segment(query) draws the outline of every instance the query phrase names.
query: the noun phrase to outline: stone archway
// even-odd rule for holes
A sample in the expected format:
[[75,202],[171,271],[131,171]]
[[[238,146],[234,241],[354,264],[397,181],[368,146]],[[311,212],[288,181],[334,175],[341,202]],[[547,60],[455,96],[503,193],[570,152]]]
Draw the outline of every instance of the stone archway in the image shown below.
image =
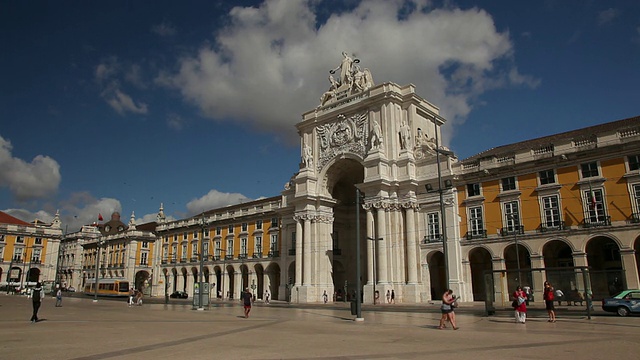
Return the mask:
[[544,245],[542,253],[543,254],[545,269],[545,280],[550,282],[555,289],[559,289],[566,293],[573,289],[575,289],[577,285],[576,280],[576,274],[574,268],[574,263],[572,254],[573,250],[567,243],[561,240],[553,240],[548,242]]
[[273,262],[268,265],[265,271],[267,278],[267,283],[266,288],[270,293],[272,299],[280,299],[279,295],[280,283],[280,274],[281,272],[280,267],[277,263]]
[[486,301],[486,294],[485,271],[492,271],[493,269],[492,259],[491,255],[487,249],[480,247],[472,249],[469,253],[469,261],[471,273],[473,300],[476,301]]
[[446,279],[444,254],[440,251],[435,251],[427,255],[427,261],[429,270],[431,287],[431,299],[441,299],[444,292],[447,288]]
[[533,281],[531,271],[531,258],[528,249],[518,242],[516,252],[516,245],[512,244],[506,247],[504,251],[505,266],[507,271],[507,286],[510,291],[514,290],[518,286],[533,288]]
[[604,236],[599,236],[591,239],[587,242],[586,249],[588,266],[590,267],[590,277],[592,290],[594,299],[600,299],[614,295],[626,287],[626,282],[621,257],[619,245],[611,238]]
[[356,185],[364,182],[364,168],[359,161],[348,158],[344,158],[332,164],[326,173],[326,192],[330,194],[335,203],[333,207],[333,227],[331,237],[332,244],[331,263],[334,289],[318,289],[319,295],[325,290],[339,292],[344,292],[346,287],[346,294],[355,293],[357,280],[356,255],[357,240],[360,242],[360,264],[361,286],[368,283],[367,270],[366,212],[359,208],[360,239],[357,239],[356,196]]

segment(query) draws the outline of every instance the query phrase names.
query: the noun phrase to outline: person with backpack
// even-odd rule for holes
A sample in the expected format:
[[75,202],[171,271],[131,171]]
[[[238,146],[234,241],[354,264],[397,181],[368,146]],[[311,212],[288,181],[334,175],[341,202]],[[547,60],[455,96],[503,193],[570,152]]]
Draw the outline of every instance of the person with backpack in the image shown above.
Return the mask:
[[31,320],[32,323],[36,323],[38,320],[38,316],[37,316],[39,308],[40,308],[42,299],[44,298],[44,292],[42,286],[40,282],[37,282],[36,286],[33,290],[31,296],[32,297],[33,313]]
[[548,281],[544,281],[544,290],[543,297],[545,302],[545,306],[549,316],[548,322],[556,322],[555,310],[554,305],[554,293],[555,295],[554,289]]

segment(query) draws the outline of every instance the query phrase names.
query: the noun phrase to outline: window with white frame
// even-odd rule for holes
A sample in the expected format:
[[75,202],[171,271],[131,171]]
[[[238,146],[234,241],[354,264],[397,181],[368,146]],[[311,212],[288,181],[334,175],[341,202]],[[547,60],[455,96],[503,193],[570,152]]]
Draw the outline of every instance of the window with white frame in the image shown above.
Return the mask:
[[248,223],[244,222],[241,225],[241,231],[243,232],[247,232],[248,230]]
[[177,260],[177,251],[178,253],[177,245],[174,244],[172,248],[172,260],[175,261]]
[[601,189],[589,189],[584,191],[584,195],[586,200],[585,202],[587,205],[587,217],[586,221],[592,224],[606,222],[606,215],[604,203],[603,198],[603,193]]
[[196,231],[193,231],[193,237],[194,239],[198,239],[198,230],[194,230]]
[[178,235],[176,234],[174,234],[174,241],[178,241]]
[[38,248],[34,248],[32,251],[31,262],[38,263],[40,262],[41,254],[42,249]]
[[273,217],[271,220],[271,225],[272,229],[274,227],[278,227],[278,219],[277,217]]
[[[149,242],[147,241],[143,241],[142,244],[142,248],[144,249],[148,249],[149,247]],[[120,245],[119,243],[118,248]]]
[[583,178],[595,177],[599,175],[598,165],[597,162],[588,162],[590,163],[585,163],[580,165],[582,177]]
[[35,242],[34,244],[38,245],[42,245],[42,238],[38,237],[35,238]]
[[24,238],[21,236],[16,236],[16,243],[24,243]]
[[181,259],[186,260],[187,256],[187,244],[183,244],[182,246]]
[[516,179],[514,176],[510,176],[512,177],[501,178],[502,191],[505,191],[516,190]]
[[222,231],[222,229],[221,231],[222,227],[216,227],[215,234],[219,236],[221,235]]
[[262,252],[262,236],[255,236],[254,240],[255,246],[254,254],[255,253],[261,256]]
[[240,253],[241,255],[246,256],[247,254],[247,238],[244,237],[239,240],[241,240],[241,244]]
[[187,232],[183,232],[183,240],[187,240],[188,239],[188,235]]
[[427,238],[428,242],[439,241],[441,240],[440,221],[440,217],[438,212],[427,213]]
[[209,237],[210,228],[209,230],[209,228],[205,228],[203,234],[204,237]]
[[164,246],[166,247],[163,247],[163,259],[168,259],[168,246]]
[[628,161],[629,171],[635,171],[640,170],[640,155],[632,155],[627,157]]
[[543,227],[547,228],[556,228],[560,227],[561,223],[559,203],[558,195],[552,195],[550,196],[546,196],[542,198],[543,213],[544,221]]
[[198,256],[199,250],[198,241],[192,241],[192,253],[191,257],[194,258]]
[[472,184],[467,184],[467,195],[468,197],[479,196],[480,194],[480,184],[478,183],[470,183]]
[[23,250],[22,246],[14,249],[14,253],[13,260],[18,262],[22,261],[24,248]]
[[539,172],[540,185],[544,185],[551,184],[555,183],[555,173],[553,169],[549,169],[551,170],[544,170]]
[[4,247],[0,247],[0,259],[3,259],[4,257]]
[[256,230],[258,230],[262,229],[263,221],[261,220],[256,220]]
[[209,256],[209,241],[204,241],[203,244],[203,255],[205,258]]
[[278,247],[278,235],[276,234],[272,234],[270,238],[270,252],[274,253],[277,251]]
[[229,239],[228,241],[227,239],[227,245],[226,256],[230,258],[232,258],[233,254],[233,239]]
[[214,255],[219,259],[221,255],[222,250],[221,246],[221,242],[220,241],[216,241],[214,246],[215,246],[214,250],[215,254]]
[[482,207],[478,206],[479,207],[473,207],[469,209],[470,231],[473,236],[480,236],[484,234],[484,229],[483,218]]
[[228,233],[232,234],[234,231],[234,225],[229,225],[228,228]]
[[144,251],[142,252],[141,253],[141,257],[140,264],[143,265],[148,265],[148,252]]
[[634,206],[634,211],[636,214],[636,218],[640,219],[638,213],[640,213],[640,184],[634,184],[632,187],[633,191],[633,195],[632,193]]
[[520,221],[518,207],[518,201],[511,201],[503,203],[505,217],[506,229],[508,233],[519,232],[520,226]]

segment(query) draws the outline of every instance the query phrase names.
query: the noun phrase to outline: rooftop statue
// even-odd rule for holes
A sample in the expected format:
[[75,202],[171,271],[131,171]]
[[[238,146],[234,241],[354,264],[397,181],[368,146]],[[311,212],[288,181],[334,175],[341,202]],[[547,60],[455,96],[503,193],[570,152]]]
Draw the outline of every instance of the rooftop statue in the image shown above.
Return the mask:
[[[331,102],[356,93],[364,91],[370,88],[374,85],[372,75],[369,69],[361,69],[358,64],[360,60],[349,55],[345,52],[342,52],[343,59],[337,67],[329,71],[330,74],[329,79],[330,85],[329,90],[324,93],[321,97],[321,106]],[[341,75],[336,80],[333,75],[337,73],[339,69]]]

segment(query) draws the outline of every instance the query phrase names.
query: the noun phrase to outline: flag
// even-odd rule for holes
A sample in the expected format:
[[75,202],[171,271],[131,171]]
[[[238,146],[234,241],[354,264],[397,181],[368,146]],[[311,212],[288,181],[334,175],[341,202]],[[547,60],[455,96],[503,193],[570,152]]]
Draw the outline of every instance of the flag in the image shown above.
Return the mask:
[[595,194],[592,188],[590,182],[589,185],[589,199],[590,203],[589,205],[591,209],[595,209],[596,203],[596,199]]
[[103,221],[103,218],[101,214],[99,212],[98,219],[99,221]]

